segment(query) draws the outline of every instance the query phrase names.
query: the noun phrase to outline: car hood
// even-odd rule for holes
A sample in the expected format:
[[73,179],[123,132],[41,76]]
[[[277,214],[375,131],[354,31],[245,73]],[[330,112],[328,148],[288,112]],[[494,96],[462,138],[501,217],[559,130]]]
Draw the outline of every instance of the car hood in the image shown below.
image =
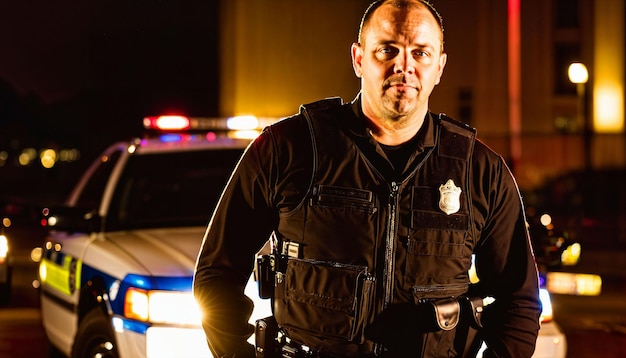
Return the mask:
[[[86,256],[93,256],[93,259],[85,258],[85,262],[106,262],[108,271],[118,278],[122,278],[129,274],[162,277],[193,277],[196,259],[202,242],[205,227],[189,227],[184,228],[150,229],[111,233],[107,233],[105,237],[94,240]],[[99,259],[94,257],[100,255]]]

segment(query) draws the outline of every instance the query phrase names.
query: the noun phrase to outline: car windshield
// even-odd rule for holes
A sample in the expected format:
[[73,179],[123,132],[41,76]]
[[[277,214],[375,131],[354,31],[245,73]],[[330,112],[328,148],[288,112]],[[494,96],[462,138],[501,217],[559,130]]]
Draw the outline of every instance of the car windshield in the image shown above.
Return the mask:
[[107,231],[163,227],[202,226],[207,224],[224,187],[242,152],[240,149],[188,151],[135,155],[131,156],[114,195],[106,221]]

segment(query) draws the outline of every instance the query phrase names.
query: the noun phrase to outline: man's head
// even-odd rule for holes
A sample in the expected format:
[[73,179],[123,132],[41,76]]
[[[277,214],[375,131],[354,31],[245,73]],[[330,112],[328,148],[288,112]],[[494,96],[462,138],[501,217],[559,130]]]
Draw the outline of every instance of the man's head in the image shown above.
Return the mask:
[[[372,14],[375,10],[383,4],[390,1],[380,0],[372,2],[366,10],[361,20],[358,36],[357,42],[362,44],[362,34],[363,30],[368,24]],[[443,19],[439,12],[435,8],[434,6],[427,1],[423,0],[419,0],[419,2],[425,5],[432,14],[437,21],[441,30],[441,42],[442,46],[441,50],[443,53],[444,35],[443,37],[444,30],[443,23]],[[392,3],[396,3],[400,7],[408,6],[413,1],[404,1],[391,1]]]
[[372,4],[364,14],[359,33],[359,42],[352,45],[351,53],[354,71],[361,80],[361,91],[363,111],[369,118],[389,128],[403,128],[414,120],[422,121],[428,109],[428,99],[433,89],[439,83],[448,56],[443,51],[443,30],[441,17],[429,3],[421,0],[382,0]]

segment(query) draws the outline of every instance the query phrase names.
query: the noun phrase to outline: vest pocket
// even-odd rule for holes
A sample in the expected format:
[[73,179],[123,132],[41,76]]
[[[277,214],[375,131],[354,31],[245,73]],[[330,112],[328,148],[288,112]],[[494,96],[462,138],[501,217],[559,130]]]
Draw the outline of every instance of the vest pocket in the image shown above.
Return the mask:
[[283,282],[277,285],[277,293],[275,303],[275,316],[280,326],[287,331],[288,335],[294,340],[307,342],[302,337],[310,334],[318,337],[346,341],[362,342],[364,324],[371,301],[373,289],[373,280],[367,271],[367,267],[323,261],[294,259],[289,258]]

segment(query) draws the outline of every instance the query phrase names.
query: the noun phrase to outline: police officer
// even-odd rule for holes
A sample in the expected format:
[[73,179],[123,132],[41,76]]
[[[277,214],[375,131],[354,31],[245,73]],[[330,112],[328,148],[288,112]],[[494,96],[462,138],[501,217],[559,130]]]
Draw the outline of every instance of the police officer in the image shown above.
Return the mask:
[[[474,355],[479,341],[487,344],[486,357],[531,357],[539,328],[540,307],[536,267],[527,232],[522,202],[515,182],[502,157],[475,138],[475,130],[448,118],[428,111],[428,98],[442,75],[448,57],[444,51],[442,18],[428,2],[420,0],[383,0],[372,3],[363,16],[358,39],[351,49],[354,72],[361,82],[361,91],[350,104],[334,98],[302,106],[299,113],[266,128],[246,151],[227,186],[207,230],[196,266],[194,293],[204,312],[203,325],[209,346],[216,357],[253,357],[256,349],[245,341],[254,332],[248,321],[253,305],[242,292],[253,267],[253,257],[271,235],[274,250],[269,257],[274,318],[281,332],[278,350],[258,350],[266,356],[364,357],[453,357]],[[471,285],[468,273],[474,253],[480,282]]]

